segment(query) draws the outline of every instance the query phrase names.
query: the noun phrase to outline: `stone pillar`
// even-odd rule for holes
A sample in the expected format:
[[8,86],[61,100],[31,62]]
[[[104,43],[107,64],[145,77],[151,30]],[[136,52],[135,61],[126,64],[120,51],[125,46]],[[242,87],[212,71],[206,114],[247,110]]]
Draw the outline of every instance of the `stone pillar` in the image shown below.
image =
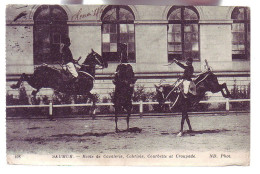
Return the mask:
[[11,22],[7,21],[6,28],[6,71],[10,74],[17,74],[26,73],[28,74],[33,73],[34,69],[33,60],[33,21],[17,22],[15,24]]
[[95,52],[96,52],[101,55],[101,24],[103,23],[96,21],[90,21],[86,22],[72,22],[68,23],[69,27],[69,36],[71,40],[71,46],[70,46],[74,59],[78,59],[81,55],[82,58],[79,63],[81,63],[85,60],[86,56],[90,53],[92,48]]
[[232,37],[231,26],[232,22],[231,20],[219,21],[221,20],[216,21],[210,20],[212,21],[204,20],[200,21],[200,42],[201,66],[202,70],[204,70],[204,64],[205,66],[204,60],[207,59],[209,63],[209,67],[210,65],[212,67],[214,71],[228,71],[232,70]]
[[135,21],[135,28],[136,50],[136,63],[137,67],[136,68],[137,72],[158,72],[167,71],[169,67],[163,66],[163,65],[168,63],[167,48],[167,21]]

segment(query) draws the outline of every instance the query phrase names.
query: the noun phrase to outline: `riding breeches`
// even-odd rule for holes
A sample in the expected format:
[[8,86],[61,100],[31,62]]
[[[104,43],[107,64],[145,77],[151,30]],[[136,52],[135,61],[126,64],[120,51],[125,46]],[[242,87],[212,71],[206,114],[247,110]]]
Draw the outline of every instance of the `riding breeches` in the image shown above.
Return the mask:
[[78,72],[76,70],[75,65],[71,62],[70,62],[66,64],[66,67],[72,75],[73,77],[77,78],[78,76]]
[[184,94],[188,94],[191,81],[187,80],[183,80],[184,92]]
[[191,81],[183,79],[181,80],[179,80],[176,85],[177,86],[179,86],[182,82],[183,84],[183,90],[184,94],[188,94]]

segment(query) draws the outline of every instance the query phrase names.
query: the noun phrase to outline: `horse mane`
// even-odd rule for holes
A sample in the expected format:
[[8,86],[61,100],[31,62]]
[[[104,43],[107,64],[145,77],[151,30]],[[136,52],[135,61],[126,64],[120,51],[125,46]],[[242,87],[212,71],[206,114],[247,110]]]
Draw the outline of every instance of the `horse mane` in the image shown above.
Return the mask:
[[194,81],[195,85],[196,84],[202,80],[204,79],[202,78],[204,78],[212,71],[207,71],[203,73],[198,76]]
[[89,53],[86,57],[86,58],[82,64],[85,65],[89,65],[90,62],[87,60],[89,60],[92,53]]
[[37,70],[41,70],[46,71],[46,70],[55,72],[59,72],[60,70],[54,67],[51,67],[46,64],[43,64],[35,68],[36,72]]

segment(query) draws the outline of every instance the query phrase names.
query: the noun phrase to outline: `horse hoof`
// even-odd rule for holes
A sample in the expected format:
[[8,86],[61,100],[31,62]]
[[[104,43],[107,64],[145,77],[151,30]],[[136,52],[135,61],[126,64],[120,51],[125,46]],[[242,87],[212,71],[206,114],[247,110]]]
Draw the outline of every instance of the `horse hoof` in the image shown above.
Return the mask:
[[187,133],[192,133],[194,131],[192,130],[188,130]]
[[179,132],[177,135],[177,137],[179,137],[183,136],[183,132]]

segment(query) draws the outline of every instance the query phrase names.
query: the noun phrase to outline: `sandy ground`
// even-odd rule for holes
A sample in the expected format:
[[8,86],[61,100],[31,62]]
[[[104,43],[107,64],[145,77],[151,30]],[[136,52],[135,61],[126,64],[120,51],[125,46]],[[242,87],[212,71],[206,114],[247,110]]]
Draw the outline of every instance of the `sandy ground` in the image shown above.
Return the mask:
[[[183,150],[200,152],[207,151],[221,151],[230,152],[243,151],[248,152],[250,148],[250,118],[249,114],[235,114],[231,115],[216,116],[198,115],[190,116],[190,120],[194,131],[191,135],[187,133],[182,137],[176,136],[180,128],[180,123],[181,117],[177,116],[169,117],[142,117],[144,118],[134,117],[130,119],[130,127],[137,127],[143,130],[140,132],[123,132],[115,133],[115,127],[114,118],[98,118],[95,120],[79,118],[58,118],[57,121],[50,121],[46,119],[7,119],[7,154],[44,154],[81,153],[133,153],[154,152],[162,150],[166,151]],[[122,130],[126,129],[126,120],[122,116],[119,120],[119,129]],[[187,129],[186,123],[184,128]]]

